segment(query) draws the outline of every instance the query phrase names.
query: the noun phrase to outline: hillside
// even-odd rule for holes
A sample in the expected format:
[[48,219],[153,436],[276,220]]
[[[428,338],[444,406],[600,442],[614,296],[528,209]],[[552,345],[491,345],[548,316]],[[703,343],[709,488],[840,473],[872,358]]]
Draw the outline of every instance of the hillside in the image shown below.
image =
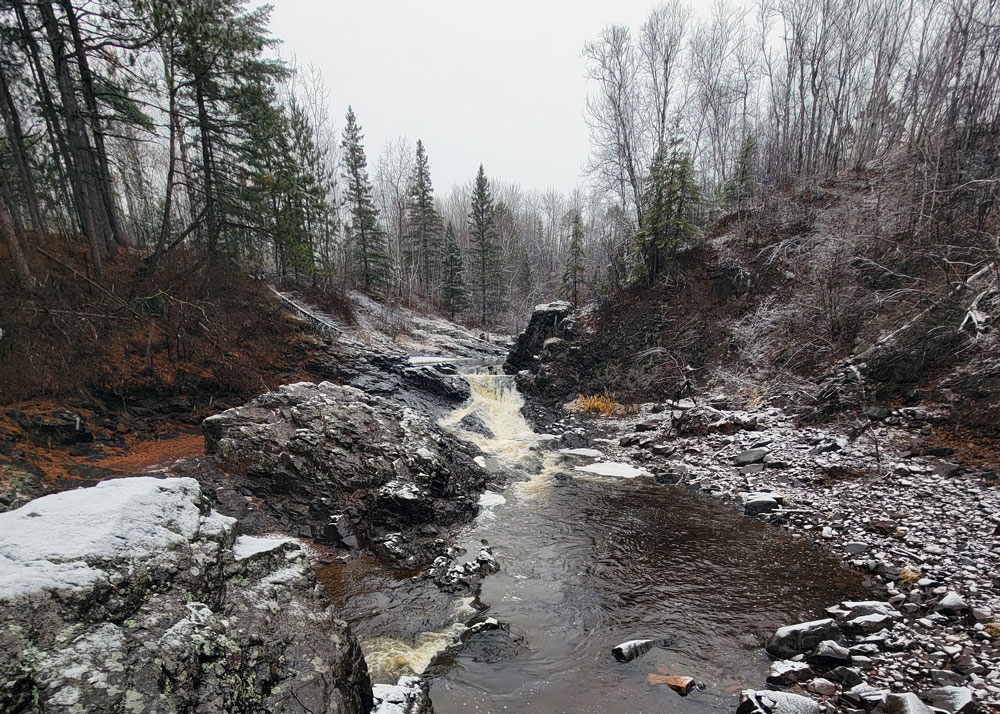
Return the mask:
[[756,208],[725,217],[700,245],[681,252],[667,277],[651,287],[636,284],[612,301],[581,310],[565,334],[573,339],[547,344],[521,384],[548,404],[564,403],[579,394],[613,394],[620,402],[649,402],[690,395],[700,399],[722,395],[748,408],[771,404],[793,408],[801,420],[885,418],[889,407],[919,407],[935,415],[934,439],[980,462],[996,464],[1000,404],[1000,353],[992,323],[999,306],[996,250],[971,231],[954,229],[947,237],[916,242],[889,210],[903,199],[892,188],[893,175],[882,175],[825,183],[772,196]]
[[[37,492],[42,476],[47,488],[96,474],[103,468],[120,471],[201,450],[201,436],[195,436],[204,417],[287,382],[318,377],[307,365],[318,344],[272,295],[265,284],[233,271],[213,271],[197,256],[179,251],[151,277],[141,275],[139,257],[123,251],[107,266],[100,285],[87,278],[87,264],[76,240],[49,235],[31,256],[33,273],[40,280],[29,292],[21,288],[11,270],[0,273],[0,465],[8,481],[15,473],[29,493]],[[0,264],[10,264],[0,246]]]

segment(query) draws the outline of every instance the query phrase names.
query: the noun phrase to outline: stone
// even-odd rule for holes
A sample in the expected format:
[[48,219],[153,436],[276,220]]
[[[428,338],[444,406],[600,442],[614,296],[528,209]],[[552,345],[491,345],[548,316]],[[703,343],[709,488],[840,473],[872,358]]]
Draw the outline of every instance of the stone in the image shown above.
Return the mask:
[[[338,546],[348,530],[363,548],[383,543],[387,533],[403,533],[398,551],[378,547],[379,556],[410,566],[416,553],[430,561],[433,539],[419,535],[424,526],[448,527],[471,520],[477,512],[477,500],[489,476],[475,461],[470,448],[423,413],[349,386],[302,382],[283,386],[241,406],[207,418],[203,423],[206,451],[227,476],[218,486],[219,507],[240,518],[246,533],[264,533],[308,526],[318,543]],[[247,495],[254,497],[255,508],[248,507]]]
[[763,690],[765,691],[745,690],[740,694],[740,704],[736,710],[737,714],[822,714],[822,708],[818,703],[807,697],[785,692]]
[[646,419],[648,420],[641,421],[635,424],[634,429],[637,432],[648,432],[657,430],[663,421],[660,419]]
[[852,655],[850,650],[838,643],[832,640],[824,640],[818,644],[814,650],[807,657],[807,662],[819,671],[826,671],[842,665],[850,665],[852,662]]
[[620,644],[612,648],[612,653],[616,660],[620,662],[629,662],[646,653],[655,646],[655,640],[631,640]]
[[647,675],[647,682],[652,685],[665,685],[677,693],[682,696],[687,696],[697,685],[696,680],[689,676],[679,675],[668,675],[651,673]]
[[806,689],[811,692],[823,696],[831,697],[837,694],[839,690],[838,685],[828,679],[822,678],[815,678],[807,684]]
[[780,505],[778,501],[772,495],[765,493],[752,493],[745,496],[743,500],[743,509],[744,515],[750,516],[754,516],[774,511],[778,509]]
[[821,642],[825,640],[832,640],[838,643],[841,639],[841,632],[836,622],[831,618],[789,625],[780,628],[772,635],[767,644],[766,649],[771,656],[781,659],[787,659],[799,654],[804,654],[810,652]]
[[933,714],[932,710],[914,693],[910,692],[901,694],[890,694],[885,698],[886,714]]
[[734,457],[733,462],[735,466],[743,466],[763,462],[770,452],[769,448],[760,447],[746,450]]
[[972,690],[965,687],[945,686],[927,690],[922,696],[929,704],[950,714],[970,714],[977,709]]
[[780,687],[789,687],[795,684],[807,682],[815,677],[815,673],[808,663],[788,660],[772,662],[766,681],[768,685]]
[[965,677],[958,673],[950,670],[940,669],[931,669],[929,672],[931,680],[936,685],[946,686],[957,685],[964,681]]
[[612,654],[617,661],[622,662],[629,662],[643,655],[649,651],[654,647],[659,646],[664,640],[650,639],[645,639],[641,640],[631,640],[620,644],[612,648]]
[[948,616],[954,616],[968,611],[969,607],[965,600],[959,595],[953,591],[949,591],[943,596],[933,608],[933,611]]
[[374,706],[370,714],[433,714],[433,708],[429,694],[429,683],[421,678],[410,676],[404,676],[399,678],[396,685],[379,684],[373,685]]
[[840,683],[845,689],[849,689],[860,684],[864,681],[859,671],[853,667],[843,666],[838,666],[828,672],[826,676],[833,681]]
[[536,305],[525,329],[518,337],[503,366],[504,371],[508,374],[515,374],[523,370],[528,370],[535,366],[535,357],[542,349],[546,341],[552,338],[558,338],[562,340],[572,340],[575,333],[572,317],[573,307],[569,302],[557,301],[552,303]]
[[237,536],[236,520],[213,512],[195,479],[132,477],[40,498],[0,516],[0,672],[6,684],[0,691],[0,711],[188,711],[194,701],[205,711],[320,711],[343,714],[360,714],[372,708],[371,686],[359,645],[345,623],[336,618],[323,592],[318,589],[303,551],[293,539]]
[[849,541],[844,544],[843,549],[846,554],[851,555],[860,555],[866,552],[869,548],[869,544],[859,541]]

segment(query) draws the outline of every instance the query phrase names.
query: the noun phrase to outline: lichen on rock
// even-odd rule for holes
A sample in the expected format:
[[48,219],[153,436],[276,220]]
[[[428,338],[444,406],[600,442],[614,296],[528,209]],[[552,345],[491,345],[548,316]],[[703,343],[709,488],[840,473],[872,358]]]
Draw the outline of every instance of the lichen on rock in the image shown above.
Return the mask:
[[359,646],[344,622],[338,620],[312,575],[302,550],[292,539],[236,538],[236,521],[212,511],[195,480],[134,477],[40,498],[0,517],[0,705],[2,712],[133,712],[152,711],[297,712],[309,710],[353,714],[371,710],[371,685]]

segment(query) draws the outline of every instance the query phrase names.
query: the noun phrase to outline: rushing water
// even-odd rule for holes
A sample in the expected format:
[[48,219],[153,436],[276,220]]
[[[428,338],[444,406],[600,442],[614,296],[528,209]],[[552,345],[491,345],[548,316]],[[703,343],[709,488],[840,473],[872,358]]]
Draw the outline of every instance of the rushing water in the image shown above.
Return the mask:
[[[387,571],[367,557],[325,570],[323,580],[360,638],[376,681],[393,681],[397,675],[413,671],[434,674],[432,697],[437,714],[468,712],[706,712],[732,710],[740,687],[762,685],[768,666],[762,643],[777,626],[802,619],[814,619],[825,605],[860,594],[858,580],[829,555],[737,513],[732,506],[709,500],[677,487],[665,487],[645,478],[608,478],[576,471],[572,461],[537,446],[546,439],[533,433],[520,415],[521,399],[505,377],[472,375],[473,401],[442,421],[491,455],[487,467],[513,470],[523,476],[502,494],[487,495],[482,512],[461,539],[472,557],[481,539],[488,540],[503,570],[485,579],[478,602],[444,596],[425,580]],[[452,647],[477,609],[509,626],[509,636],[481,634],[465,649]],[[629,663],[616,662],[610,649],[625,640],[663,637],[666,644]],[[647,674],[688,674],[707,686],[684,699],[664,686],[649,684]],[[493,432],[494,439],[461,429],[471,413]]]

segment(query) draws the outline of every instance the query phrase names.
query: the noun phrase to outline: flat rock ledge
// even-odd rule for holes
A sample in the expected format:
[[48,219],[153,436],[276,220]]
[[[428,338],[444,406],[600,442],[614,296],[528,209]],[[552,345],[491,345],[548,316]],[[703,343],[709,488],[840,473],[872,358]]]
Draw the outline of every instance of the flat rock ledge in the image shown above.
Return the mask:
[[373,709],[372,688],[359,645],[345,623],[337,619],[313,577],[304,554],[296,542],[286,538],[237,537],[236,521],[211,510],[195,479],[134,477],[43,497],[0,516],[0,711],[95,714],[107,712],[317,712],[357,714]]

